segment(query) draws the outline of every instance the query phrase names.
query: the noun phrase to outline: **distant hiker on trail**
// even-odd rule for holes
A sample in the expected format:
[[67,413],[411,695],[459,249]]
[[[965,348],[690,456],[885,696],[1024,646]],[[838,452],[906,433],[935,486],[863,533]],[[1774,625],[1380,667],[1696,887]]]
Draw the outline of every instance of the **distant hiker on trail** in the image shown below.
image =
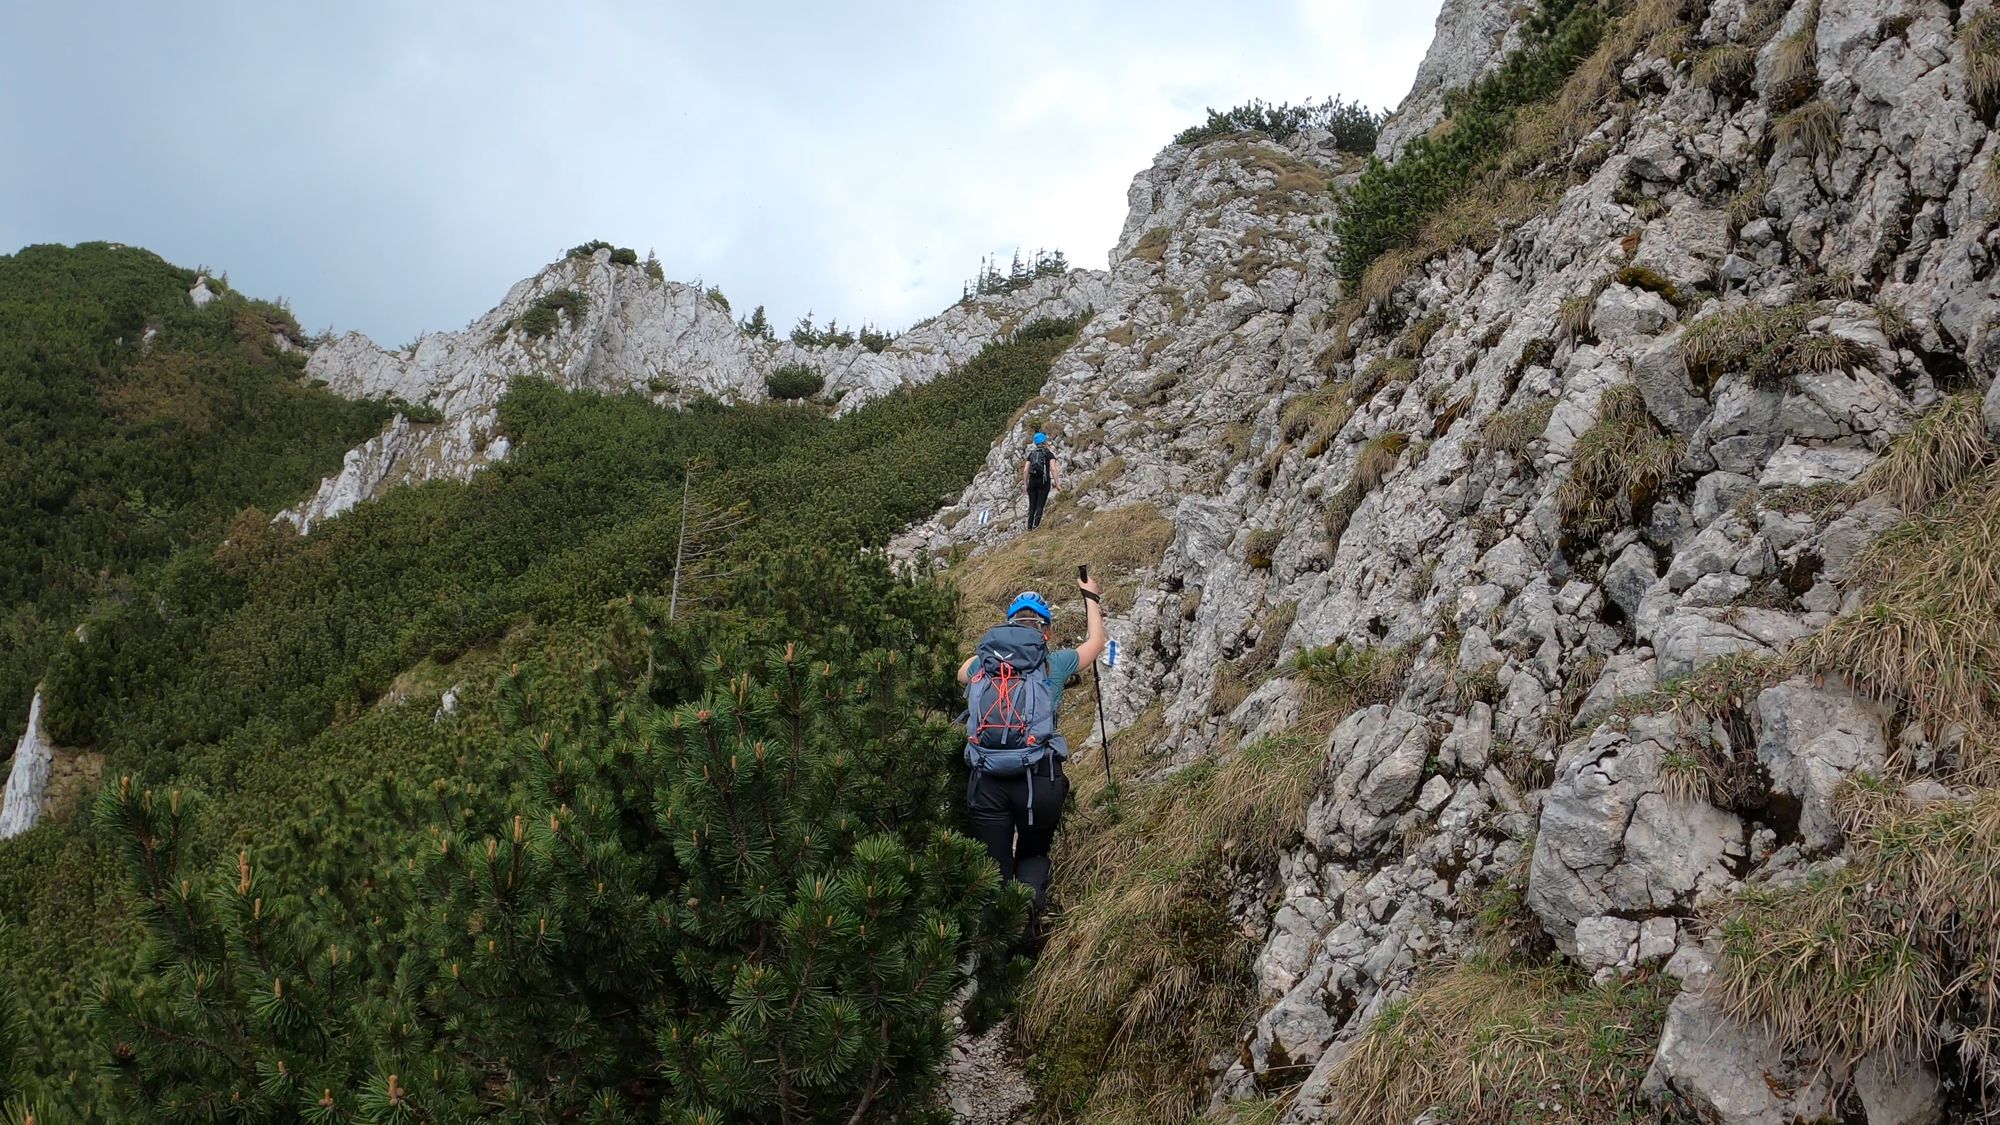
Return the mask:
[[1035,530],[1041,521],[1051,487],[1060,490],[1059,467],[1048,445],[1047,434],[1037,431],[1033,436],[1033,443],[1020,472],[1028,500],[1028,530]]
[[1062,764],[1070,750],[1056,727],[1064,687],[1085,663],[1097,660],[1107,642],[1096,582],[1084,578],[1077,583],[1086,600],[1087,636],[1077,648],[1049,651],[1047,631],[1053,614],[1041,594],[1024,591],[1008,607],[1005,623],[988,630],[958,672],[968,697],[966,760],[973,770],[966,795],[971,834],[984,844],[1005,878],[1025,883],[1034,893],[1029,939],[1033,943],[1047,899],[1051,844],[1061,820],[1069,786]]

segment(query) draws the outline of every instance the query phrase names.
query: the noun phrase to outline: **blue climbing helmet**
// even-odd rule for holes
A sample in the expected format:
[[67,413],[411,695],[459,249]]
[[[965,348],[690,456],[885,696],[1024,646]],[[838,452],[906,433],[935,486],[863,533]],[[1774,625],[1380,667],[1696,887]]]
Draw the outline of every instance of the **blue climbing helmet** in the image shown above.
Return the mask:
[[1033,443],[1036,445],[1044,444],[1048,439],[1046,434],[1038,431],[1033,436]]
[[1040,617],[1045,625],[1052,621],[1052,612],[1047,602],[1039,593],[1032,591],[1025,591],[1015,598],[1008,608],[1004,618],[1010,621],[1023,611],[1030,611]]

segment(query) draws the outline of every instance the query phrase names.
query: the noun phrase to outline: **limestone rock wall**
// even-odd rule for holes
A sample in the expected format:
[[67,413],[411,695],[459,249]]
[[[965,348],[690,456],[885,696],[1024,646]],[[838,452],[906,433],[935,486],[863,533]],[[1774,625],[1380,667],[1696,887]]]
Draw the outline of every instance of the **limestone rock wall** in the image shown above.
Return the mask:
[[[1563,955],[1600,974],[1660,965],[1684,979],[1650,1085],[1725,1123],[1810,1119],[1833,1111],[1829,1091],[1742,1027],[1722,1029],[1702,1000],[1708,954],[1691,919],[1730,891],[1839,862],[1833,787],[1853,770],[1881,769],[1897,730],[1838,683],[1791,679],[1750,698],[1745,740],[1770,786],[1765,807],[1717,808],[1674,787],[1665,760],[1682,739],[1672,713],[1608,715],[1609,708],[1736,655],[1779,656],[1856,603],[1843,587],[1863,546],[1902,516],[1880,498],[1827,500],[1826,486],[1857,481],[1897,435],[1954,389],[1986,387],[2000,358],[2000,140],[1967,104],[1967,60],[1955,28],[1987,5],[1905,0],[1798,0],[1757,53],[1751,91],[1721,95],[1692,80],[1694,57],[1750,18],[1741,0],[1719,0],[1695,15],[1677,52],[1641,48],[1578,146],[1577,179],[1550,207],[1485,246],[1439,252],[1374,302],[1346,340],[1329,312],[1340,293],[1325,256],[1330,196],[1282,190],[1296,164],[1348,174],[1307,139],[1287,147],[1244,138],[1164,151],[1135,181],[1105,300],[1036,403],[1085,510],[1151,504],[1174,521],[1175,538],[1113,629],[1126,660],[1104,685],[1114,732],[1157,706],[1166,726],[1147,765],[1163,770],[1292,722],[1301,698],[1285,662],[1303,648],[1341,643],[1401,649],[1413,667],[1397,699],[1341,721],[1327,742],[1323,787],[1277,872],[1245,873],[1245,924],[1266,935],[1257,962],[1264,1009],[1214,1071],[1218,1097],[1295,1090],[1286,1121],[1335,1121],[1328,1079],[1354,1037],[1430,963],[1469,951],[1473,896],[1516,871],[1528,872],[1528,906]],[[1595,533],[1579,533],[1565,499],[1587,431],[1631,402],[1677,457],[1655,492]],[[1693,325],[1782,308],[1810,308],[1805,329],[1844,357],[1820,371],[1761,380],[1738,364],[1697,382],[1682,354]],[[896,544],[934,558],[999,549],[1023,534],[1015,493],[1026,433],[1010,433],[958,503]],[[1490,67],[1510,31],[1500,8],[1449,3],[1419,86],[1382,139],[1386,155],[1436,122],[1437,91]],[[1841,123],[1832,151],[1803,152],[1763,99],[1782,38],[1811,28],[1819,93]],[[1869,1105],[1936,1106],[1935,1075],[1883,1068],[1862,1085]],[[1233,706],[1217,703],[1224,669],[1269,642],[1278,629],[1279,668]],[[1365,456],[1380,483],[1356,481]]]

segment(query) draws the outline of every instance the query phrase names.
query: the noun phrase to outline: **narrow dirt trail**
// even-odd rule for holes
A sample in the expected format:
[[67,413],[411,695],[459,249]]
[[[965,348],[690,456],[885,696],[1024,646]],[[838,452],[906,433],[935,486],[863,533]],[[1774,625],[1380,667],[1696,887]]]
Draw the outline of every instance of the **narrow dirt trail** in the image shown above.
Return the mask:
[[980,1036],[963,1035],[953,1046],[946,1067],[946,1087],[955,1122],[961,1125],[1011,1125],[1024,1119],[1034,1097],[1017,1050],[1010,1041],[1011,1023],[1002,1023]]

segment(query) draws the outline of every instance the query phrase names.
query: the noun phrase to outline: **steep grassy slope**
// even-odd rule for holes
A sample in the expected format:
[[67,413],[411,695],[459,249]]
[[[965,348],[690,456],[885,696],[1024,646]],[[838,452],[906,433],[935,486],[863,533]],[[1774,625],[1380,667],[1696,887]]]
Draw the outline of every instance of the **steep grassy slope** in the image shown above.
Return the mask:
[[343,399],[304,384],[302,353],[283,350],[301,337],[297,323],[283,307],[243,296],[212,280],[218,298],[198,309],[188,294],[199,276],[136,248],[91,242],[77,247],[34,246],[0,259],[0,559],[0,721],[0,740],[11,746],[25,718],[30,694],[55,641],[93,599],[120,597],[178,548],[217,538],[231,516],[246,505],[276,506],[294,500],[386,419],[387,406]]
[[[301,538],[246,513],[223,544],[182,551],[140,595],[102,615],[56,655],[46,689],[56,738],[103,747],[109,775],[198,789],[208,797],[195,848],[205,857],[249,848],[275,885],[312,886],[363,903],[366,876],[416,821],[414,793],[449,791],[467,818],[484,818],[520,785],[504,751],[489,689],[503,666],[522,661],[580,677],[590,665],[670,681],[714,650],[813,635],[890,644],[911,619],[950,621],[949,593],[929,583],[898,583],[883,562],[855,564],[855,556],[963,487],[1010,416],[1039,387],[1074,326],[1038,321],[936,383],[882,400],[839,420],[793,405],[663,411],[641,398],[566,394],[536,381],[518,384],[501,407],[517,456],[472,480],[396,491]],[[90,1102],[102,1095],[82,1012],[101,974],[125,972],[132,948],[129,905],[100,832],[74,821],[43,826],[0,849],[0,972],[30,998],[36,1052],[48,1061],[49,1086]],[[704,577],[682,590],[676,623],[664,619],[683,513],[682,473],[692,464],[691,526]],[[457,720],[434,723],[440,690],[454,684],[460,699]]]

